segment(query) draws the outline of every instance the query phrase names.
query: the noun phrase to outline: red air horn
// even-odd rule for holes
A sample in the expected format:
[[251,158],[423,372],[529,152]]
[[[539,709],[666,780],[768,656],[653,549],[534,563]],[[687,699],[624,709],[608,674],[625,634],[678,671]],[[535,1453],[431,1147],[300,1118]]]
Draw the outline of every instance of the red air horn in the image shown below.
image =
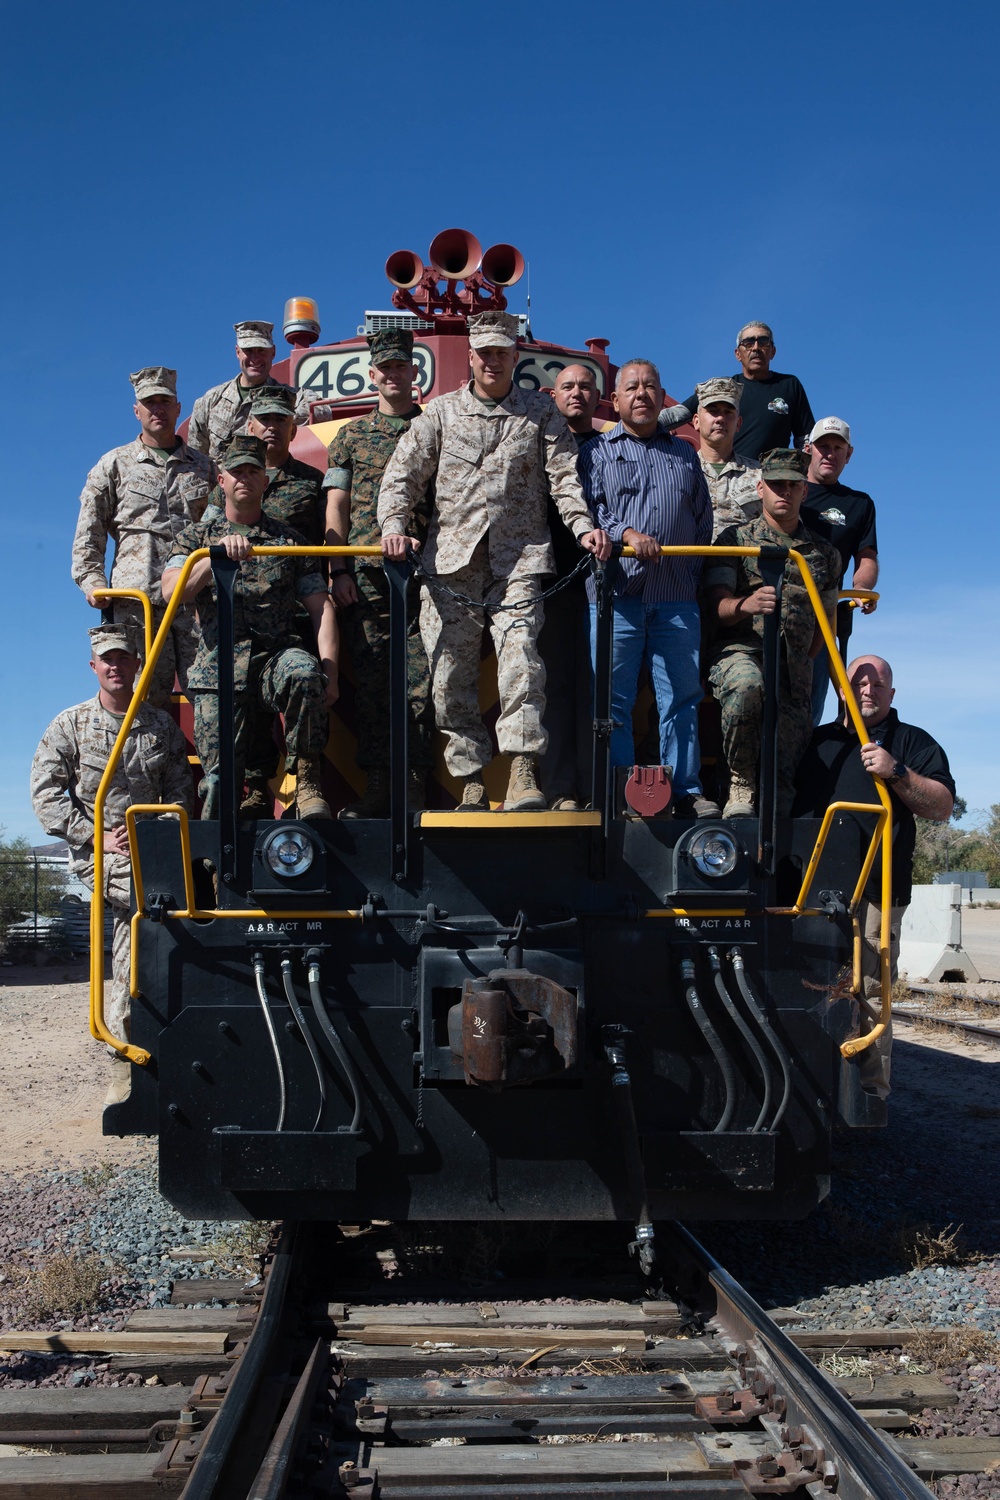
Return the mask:
[[525,265],[523,254],[512,244],[500,243],[489,248],[482,256],[481,270],[485,280],[495,286],[508,286],[517,282],[524,273]]

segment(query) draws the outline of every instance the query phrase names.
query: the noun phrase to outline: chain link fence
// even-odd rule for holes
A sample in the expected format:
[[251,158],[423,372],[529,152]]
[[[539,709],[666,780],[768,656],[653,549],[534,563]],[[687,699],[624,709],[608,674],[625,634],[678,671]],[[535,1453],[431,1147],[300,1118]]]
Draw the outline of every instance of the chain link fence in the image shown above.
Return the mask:
[[[90,893],[69,870],[67,857],[26,853],[0,853],[0,960],[7,964],[42,963],[88,957],[90,948]],[[105,950],[111,948],[111,917],[106,912],[105,929]]]

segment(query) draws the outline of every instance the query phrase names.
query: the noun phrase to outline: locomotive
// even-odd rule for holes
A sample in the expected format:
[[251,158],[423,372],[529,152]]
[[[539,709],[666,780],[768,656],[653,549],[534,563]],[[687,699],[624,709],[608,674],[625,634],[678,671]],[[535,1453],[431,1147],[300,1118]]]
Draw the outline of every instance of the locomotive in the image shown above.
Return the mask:
[[[133,1062],[130,1097],[104,1110],[104,1133],[157,1136],[161,1192],[185,1215],[202,1218],[619,1220],[634,1224],[640,1260],[650,1264],[656,1218],[801,1218],[828,1192],[833,1131],[883,1125],[885,1102],[863,1088],[859,1058],[889,1021],[888,931],[882,931],[882,1019],[865,1037],[856,1035],[861,951],[856,907],[879,847],[886,897],[891,877],[890,812],[886,788],[875,780],[871,804],[834,804],[821,820],[778,817],[776,802],[780,611],[769,617],[764,640],[765,711],[756,817],[697,821],[672,815],[667,769],[609,767],[613,560],[595,567],[598,604],[591,806],[585,811],[456,813],[443,772],[434,809],[407,810],[406,627],[416,603],[411,564],[384,562],[391,585],[391,805],[388,819],[240,821],[234,772],[231,575],[238,563],[212,555],[219,605],[221,762],[218,818],[195,821],[138,806],[127,815],[134,881],[130,1039],[110,1037],[103,1019],[103,943],[92,943],[91,1031]],[[362,334],[392,318],[414,329],[421,400],[466,378],[466,317],[485,306],[502,307],[524,264],[512,245],[483,251],[471,235],[453,229],[433,241],[428,267],[409,251],[388,257],[394,312],[370,315],[356,338],[321,346],[315,304],[293,298],[285,322],[294,353],[274,374],[316,394],[295,452],[309,459],[347,417],[372,409]],[[606,420],[614,371],[601,338],[579,350],[535,340],[525,318],[514,379],[536,390],[572,361],[595,370]],[[332,719],[328,794],[342,806],[354,789],[347,690]],[[807,565],[793,550],[858,735],[863,725]],[[765,579],[781,590],[785,552],[759,556]],[[102,932],[101,869],[96,870],[93,927]],[[97,803],[95,848],[101,861],[104,784]],[[147,658],[134,700],[140,702],[153,662]],[[291,798],[279,780],[275,813]],[[171,624],[169,609],[149,658]]]

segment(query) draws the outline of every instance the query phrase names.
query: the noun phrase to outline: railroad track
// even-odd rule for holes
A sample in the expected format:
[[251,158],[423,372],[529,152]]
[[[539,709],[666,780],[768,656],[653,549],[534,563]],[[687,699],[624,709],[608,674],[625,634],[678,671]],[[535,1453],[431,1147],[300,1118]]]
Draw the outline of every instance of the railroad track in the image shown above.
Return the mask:
[[[931,1375],[862,1374],[831,1380],[814,1362],[828,1352],[855,1356],[906,1342],[899,1329],[787,1333],[682,1228],[662,1236],[665,1265],[678,1299],[639,1300],[635,1279],[619,1270],[584,1278],[491,1283],[489,1299],[471,1297],[460,1281],[403,1269],[391,1225],[341,1239],[330,1253],[331,1231],[286,1231],[270,1260],[264,1290],[216,1282],[178,1283],[174,1297],[203,1300],[222,1291],[229,1305],[213,1310],[181,1305],[134,1314],[123,1353],[121,1336],[94,1335],[116,1367],[159,1378],[155,1387],[0,1390],[0,1500],[97,1495],[106,1500],[180,1494],[183,1500],[287,1500],[338,1494],[373,1500],[479,1500],[503,1494],[521,1500],[558,1500],[614,1494],[670,1500],[785,1493],[899,1500],[930,1494],[921,1477],[981,1471],[1000,1456],[998,1439],[922,1439],[905,1435],[917,1411],[954,1402],[957,1393]],[[50,1344],[77,1336],[47,1335]]]

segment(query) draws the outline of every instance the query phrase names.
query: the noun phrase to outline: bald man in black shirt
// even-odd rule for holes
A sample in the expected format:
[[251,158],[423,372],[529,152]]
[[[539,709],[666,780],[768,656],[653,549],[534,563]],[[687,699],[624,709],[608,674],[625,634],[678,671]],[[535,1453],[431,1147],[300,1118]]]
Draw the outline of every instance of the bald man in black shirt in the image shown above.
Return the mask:
[[[917,817],[945,823],[954,810],[955,786],[945,752],[927,732],[901,721],[891,705],[895,694],[890,664],[878,656],[859,656],[847,668],[868,738],[862,745],[848,716],[816,730],[797,771],[793,815],[820,818],[833,801],[875,803],[877,798],[871,777],[881,777],[888,789],[892,806],[892,904],[890,918],[890,961],[892,982],[896,980],[901,921],[911,895]],[[878,1020],[878,1007],[872,1003],[880,993],[881,855],[877,855],[858,910],[862,934],[863,1011],[871,1022]],[[884,1098],[889,1093],[890,1032],[862,1054],[862,1086]],[[866,846],[873,828],[873,814],[843,814],[858,823]]]

